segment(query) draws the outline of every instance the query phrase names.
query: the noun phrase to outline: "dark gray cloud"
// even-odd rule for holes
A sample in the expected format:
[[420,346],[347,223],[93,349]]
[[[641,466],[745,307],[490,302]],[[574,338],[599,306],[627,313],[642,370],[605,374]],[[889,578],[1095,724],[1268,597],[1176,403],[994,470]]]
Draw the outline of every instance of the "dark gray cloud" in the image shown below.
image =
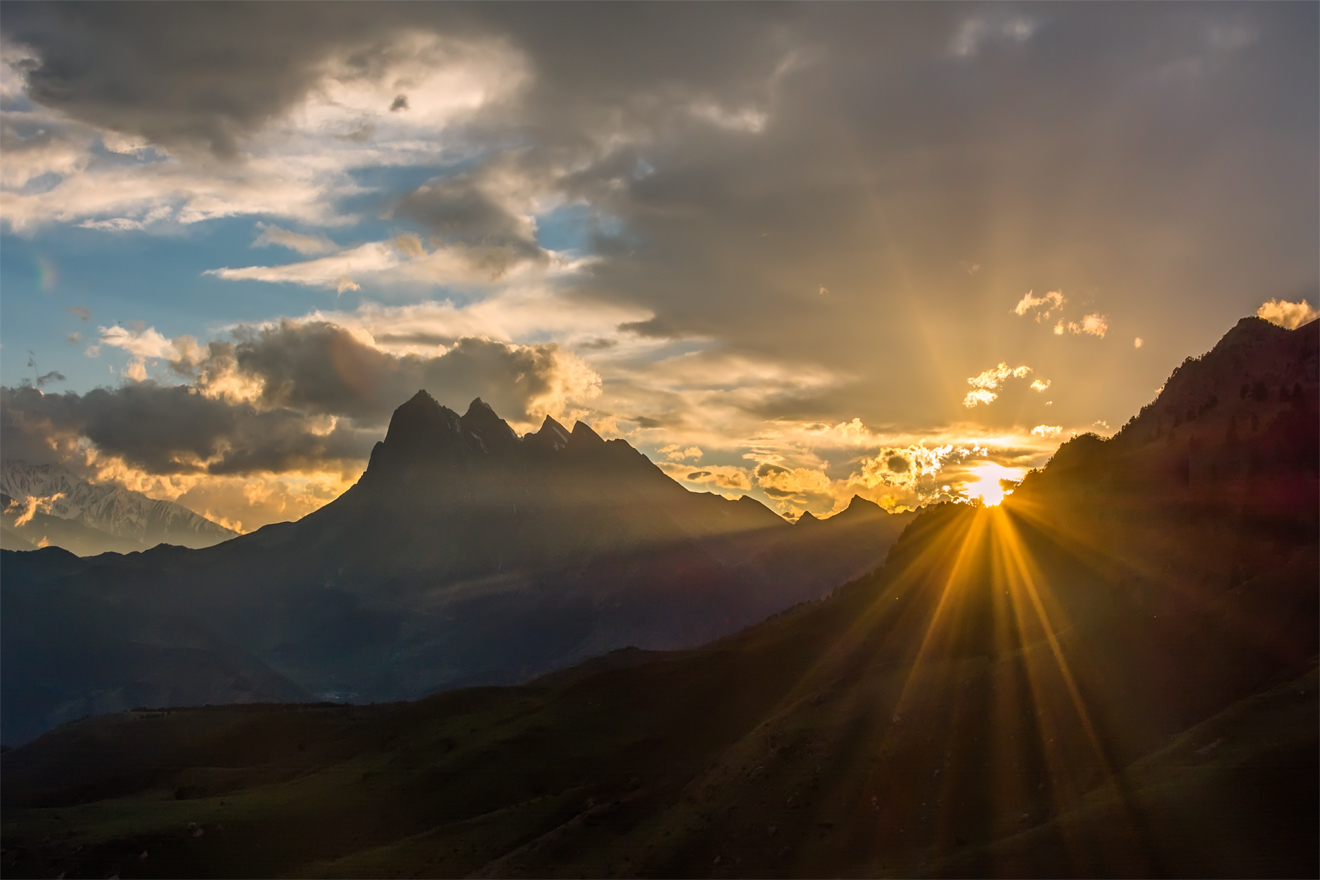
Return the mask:
[[[438,356],[392,355],[365,344],[344,328],[324,321],[236,331],[233,341],[213,342],[192,359],[173,362],[175,372],[192,380],[188,385],[168,385],[144,382],[80,393],[44,394],[32,387],[0,389],[0,445],[6,458],[42,463],[77,459],[79,442],[91,442],[98,450],[154,474],[232,474],[309,469],[365,459],[396,406],[425,388],[445,403],[460,408],[479,395],[507,419],[526,422],[541,413],[533,407],[552,405],[565,365],[555,345],[519,347],[482,339],[462,338]],[[237,400],[218,391],[236,384],[262,388],[255,400]]]
[[286,407],[313,414],[343,416],[371,425],[382,425],[396,407],[422,387],[429,390],[442,401],[457,407],[480,395],[508,420],[525,421],[533,417],[532,405],[552,392],[562,366],[557,345],[517,346],[476,338],[461,338],[440,356],[394,355],[365,344],[345,328],[325,322],[285,323],[273,328],[240,331],[232,344],[213,345],[207,357],[193,367],[203,383],[212,382],[231,369],[262,384],[261,405],[267,408]]
[[81,439],[89,441],[105,454],[122,457],[126,463],[156,474],[238,474],[262,471],[284,471],[331,462],[364,459],[376,437],[344,426],[322,435],[313,432],[304,414],[287,409],[259,410],[251,405],[207,397],[186,386],[163,386],[147,382],[111,389],[102,388],[86,393],[44,394],[32,388],[0,388],[0,440],[6,458],[41,463],[69,460]]
[[[830,368],[851,379],[847,391],[774,402],[771,415],[932,424],[964,418],[965,377],[1014,353],[1057,382],[1052,422],[1123,418],[1143,403],[1176,359],[1209,343],[1266,297],[1315,288],[1320,114],[1315,4],[617,4],[508,4],[15,5],[5,10],[4,35],[32,46],[43,60],[30,79],[33,99],[96,124],[228,158],[240,157],[244,138],[309,93],[329,56],[366,73],[386,62],[397,35],[419,28],[457,38],[498,37],[527,55],[532,81],[519,100],[478,113],[463,130],[475,159],[461,172],[395,198],[395,217],[444,240],[492,248],[495,270],[540,252],[506,195],[487,185],[496,169],[604,217],[592,246],[598,259],[580,292],[649,309],[656,318],[627,327],[642,336],[718,338],[728,351]],[[1104,311],[1115,335],[1157,340],[1169,360],[1133,359],[1125,347],[1055,337],[1009,311],[1026,290],[1063,290],[1078,307]],[[1041,399],[979,408],[976,418],[1007,425]]]
[[[474,245],[486,249],[505,249],[510,262],[516,259],[540,258],[541,250],[532,231],[524,221],[485,190],[480,173],[469,172],[434,181],[408,194],[397,203],[396,216],[415,223],[427,231],[436,241]],[[482,172],[489,174],[495,169],[488,165]]]

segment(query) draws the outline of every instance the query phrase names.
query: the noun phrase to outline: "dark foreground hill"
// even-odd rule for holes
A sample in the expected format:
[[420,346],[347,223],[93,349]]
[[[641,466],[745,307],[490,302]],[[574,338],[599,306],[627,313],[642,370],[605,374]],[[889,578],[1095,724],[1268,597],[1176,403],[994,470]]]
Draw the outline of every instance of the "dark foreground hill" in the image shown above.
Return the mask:
[[416,698],[444,688],[483,683],[514,683],[628,645],[649,649],[688,648],[736,630],[877,568],[911,515],[890,515],[863,499],[816,528],[792,526],[753,499],[689,493],[623,440],[605,441],[580,421],[571,432],[549,418],[538,432],[520,438],[480,399],[461,417],[422,392],[398,408],[362,479],[344,495],[298,522],[274,525],[204,550],[164,546],[145,552],[80,559],[58,549],[3,554],[1,735],[11,747],[72,718],[140,706],[324,699],[361,702]]
[[[1159,431],[1140,418],[1115,439],[1077,438],[997,509],[952,505],[926,511],[903,533],[881,572],[702,649],[657,654],[623,651],[521,687],[455,690],[414,703],[377,706],[255,706],[124,713],[72,723],[0,758],[6,876],[444,876],[1316,876],[1320,871],[1320,703],[1317,699],[1318,550],[1317,326],[1287,332],[1250,324],[1243,329],[1291,357],[1287,399],[1238,397],[1226,420],[1246,415],[1246,430]],[[1196,369],[1227,370],[1213,351]],[[1199,461],[1224,481],[1200,480]],[[1256,369],[1248,358],[1234,381]]]

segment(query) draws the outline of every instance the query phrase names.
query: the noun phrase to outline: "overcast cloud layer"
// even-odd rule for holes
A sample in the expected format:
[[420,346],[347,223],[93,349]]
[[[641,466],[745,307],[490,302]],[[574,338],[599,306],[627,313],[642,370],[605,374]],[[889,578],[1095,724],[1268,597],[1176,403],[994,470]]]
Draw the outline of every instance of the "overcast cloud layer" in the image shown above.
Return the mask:
[[1282,322],[1317,304],[1320,35],[1315,4],[617,4],[101,4],[8,5],[0,30],[0,270],[3,274],[3,455],[62,462],[182,502],[244,528],[312,510],[354,480],[393,408],[422,386],[459,410],[478,394],[524,431],[548,414],[627,438],[691,488],[757,496],[784,512],[837,510],[855,491],[897,508],[1040,464],[1069,433],[1116,428],[1151,397],[1173,367],[1269,300]]

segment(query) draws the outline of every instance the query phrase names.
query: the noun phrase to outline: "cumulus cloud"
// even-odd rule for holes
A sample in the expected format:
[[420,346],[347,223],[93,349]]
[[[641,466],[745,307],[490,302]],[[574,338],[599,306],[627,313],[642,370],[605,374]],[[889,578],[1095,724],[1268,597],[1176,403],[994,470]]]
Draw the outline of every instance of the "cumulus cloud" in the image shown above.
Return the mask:
[[973,386],[973,391],[967,393],[964,399],[964,406],[971,408],[981,404],[989,404],[996,400],[1004,382],[1010,378],[1023,379],[1032,372],[1031,368],[1024,365],[1013,368],[1008,367],[1006,363],[1001,362],[998,366],[981,372],[976,376],[968,378],[967,383]]
[[1320,313],[1304,299],[1297,302],[1277,299],[1271,299],[1262,304],[1256,312],[1257,316],[1269,322],[1291,330],[1315,320],[1320,317]]
[[99,327],[99,344],[123,349],[138,358],[165,358],[176,352],[173,342],[158,332],[155,328],[139,325],[127,328],[117,325],[110,327]]
[[[44,394],[34,387],[3,390],[3,445],[7,457],[29,460],[84,461],[89,450],[150,475],[227,475],[337,469],[363,461],[394,408],[423,387],[457,406],[480,395],[524,431],[546,414],[557,415],[599,393],[599,377],[574,355],[553,344],[523,346],[477,338],[463,338],[429,356],[390,353],[377,348],[369,337],[326,322],[284,322],[270,327],[238,329],[230,339],[199,345],[190,336],[169,340],[152,328],[102,328],[102,341],[134,354],[125,374],[134,381],[114,389],[98,388],[86,393]],[[148,377],[146,362],[158,363],[189,382],[164,386]]]
[[703,457],[703,452],[700,448],[693,446],[683,449],[677,444],[671,444],[660,449],[659,452],[665,456],[670,461],[680,462],[688,459],[699,460]]
[[1038,425],[1031,430],[1032,434],[1043,439],[1051,439],[1062,433],[1062,426]]
[[1051,384],[1050,380],[1035,379],[1030,385],[1030,389],[1037,392],[1043,392],[1049,388]]
[[791,500],[807,504],[813,497],[831,497],[832,480],[822,471],[808,468],[787,468],[769,463],[762,463],[755,470],[756,483],[770,498],[778,500]]

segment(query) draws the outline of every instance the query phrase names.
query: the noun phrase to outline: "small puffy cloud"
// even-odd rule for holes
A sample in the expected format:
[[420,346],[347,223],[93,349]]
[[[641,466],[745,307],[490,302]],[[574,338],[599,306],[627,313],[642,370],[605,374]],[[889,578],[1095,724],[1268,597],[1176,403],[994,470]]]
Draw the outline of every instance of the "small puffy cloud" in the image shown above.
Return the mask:
[[130,329],[118,325],[110,327],[99,327],[99,344],[121,348],[138,358],[167,358],[176,351],[172,341],[162,335],[153,327],[136,326]]
[[1320,313],[1304,299],[1297,302],[1275,299],[1271,299],[1262,304],[1256,312],[1257,316],[1269,322],[1288,329],[1295,329],[1320,317]]
[[1099,314],[1089,314],[1084,317],[1081,326],[1081,332],[1103,338],[1106,334],[1109,326],[1106,318]]
[[809,500],[809,496],[831,496],[832,482],[823,471],[799,467],[791,469],[768,463],[762,463],[755,471],[757,485],[770,497],[776,499],[793,499],[802,502]]
[[1037,392],[1043,392],[1049,388],[1051,384],[1050,380],[1035,379],[1030,385],[1030,389]]
[[964,405],[969,408],[982,404],[988,405],[998,397],[998,391],[1008,378],[1024,378],[1032,372],[1031,368],[1024,365],[1014,368],[1008,367],[1006,363],[1001,362],[997,367],[992,368],[966,380],[974,389],[964,397]]
[[702,458],[703,452],[700,448],[693,446],[683,449],[677,444],[671,444],[658,450],[663,455],[669,460],[677,462],[689,459],[698,460]]
[[254,247],[270,246],[274,245],[284,247],[305,255],[326,254],[338,251],[338,245],[323,235],[309,235],[293,232],[272,224],[257,222],[256,227],[261,231],[253,243]]
[[91,318],[91,312],[86,306],[72,306],[65,309],[67,312],[81,321],[86,322]]
[[1062,433],[1062,426],[1038,425],[1032,429],[1031,433],[1035,436],[1045,439],[1051,439]]
[[1142,348],[1144,344],[1144,340],[1140,337],[1136,337],[1134,340],[1134,348],[1138,349]]
[[753,488],[752,477],[745,469],[726,465],[709,467],[694,471],[666,463],[662,469],[672,477],[683,482],[692,483],[718,490],[728,490],[732,492],[746,493]]
[[1035,320],[1039,322],[1043,318],[1048,318],[1055,311],[1062,308],[1066,301],[1061,291],[1051,291],[1040,297],[1034,296],[1034,291],[1028,291],[1013,309],[1014,313],[1020,316],[1024,316],[1030,313],[1034,313]]
[[1065,332],[1073,335],[1086,334],[1103,338],[1109,329],[1109,325],[1106,317],[1097,313],[1085,315],[1081,322],[1059,320],[1056,324],[1053,331],[1055,335],[1064,335]]

